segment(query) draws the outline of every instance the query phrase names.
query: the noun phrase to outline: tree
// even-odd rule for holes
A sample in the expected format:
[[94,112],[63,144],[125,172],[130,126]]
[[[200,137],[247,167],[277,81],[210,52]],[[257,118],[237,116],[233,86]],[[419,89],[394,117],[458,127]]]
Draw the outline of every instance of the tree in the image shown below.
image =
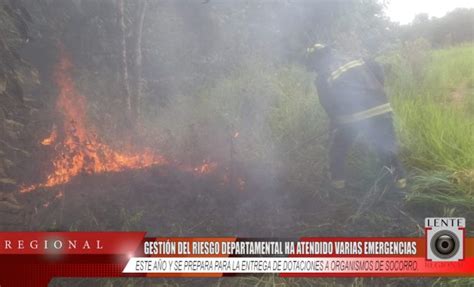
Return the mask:
[[422,14],[416,16],[412,24],[402,27],[400,38],[404,41],[413,41],[419,38],[425,38],[435,47],[442,47],[466,42],[470,42],[474,40],[474,9],[459,8],[447,13],[444,17],[438,18],[428,18],[428,15]]

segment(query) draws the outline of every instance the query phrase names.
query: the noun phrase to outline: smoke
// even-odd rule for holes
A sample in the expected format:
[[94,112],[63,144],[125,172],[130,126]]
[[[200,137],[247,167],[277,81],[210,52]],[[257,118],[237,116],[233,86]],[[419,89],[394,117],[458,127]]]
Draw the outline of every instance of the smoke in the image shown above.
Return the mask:
[[318,103],[313,74],[301,65],[307,47],[317,42],[333,44],[356,51],[362,50],[364,39],[359,21],[367,14],[375,14],[362,8],[360,1],[242,1],[225,0],[195,1],[149,1],[145,10],[141,1],[124,1],[124,9],[119,9],[116,1],[73,1],[54,6],[55,1],[43,4],[52,6],[40,11],[53,11],[41,18],[45,25],[58,27],[58,31],[48,31],[51,37],[62,41],[75,64],[72,76],[79,91],[87,101],[86,117],[92,126],[96,126],[105,143],[116,151],[130,144],[122,136],[131,130],[126,124],[127,96],[124,92],[124,68],[127,68],[131,98],[136,96],[138,115],[132,142],[138,151],[147,146],[176,166],[197,166],[212,162],[237,186],[255,195],[236,213],[245,214],[250,210],[270,206],[270,211],[280,210],[288,199],[276,195],[286,187],[281,184],[282,178],[289,179],[304,190],[303,185],[310,186],[322,176],[326,155],[324,136],[317,142],[307,141],[327,130],[326,117]]
[[326,156],[324,142],[301,144],[317,134],[322,134],[326,129],[325,115],[319,107],[313,81],[315,76],[308,72],[300,64],[307,46],[319,42],[346,46],[349,41],[354,52],[362,49],[352,37],[336,36],[336,30],[355,36],[354,19],[341,17],[352,12],[357,5],[356,1],[343,5],[337,1],[214,1],[207,2],[195,1],[172,1],[156,2],[145,17],[145,23],[143,47],[144,55],[143,76],[147,86],[147,92],[141,100],[144,129],[160,151],[178,161],[194,165],[204,161],[216,161],[221,169],[225,169],[233,180],[244,178],[248,191],[254,193],[253,201],[242,204],[238,213],[245,214],[262,204],[272,210],[281,210],[287,199],[277,195],[285,187],[278,182],[282,177],[291,178],[296,181],[311,179],[317,181],[322,174]]

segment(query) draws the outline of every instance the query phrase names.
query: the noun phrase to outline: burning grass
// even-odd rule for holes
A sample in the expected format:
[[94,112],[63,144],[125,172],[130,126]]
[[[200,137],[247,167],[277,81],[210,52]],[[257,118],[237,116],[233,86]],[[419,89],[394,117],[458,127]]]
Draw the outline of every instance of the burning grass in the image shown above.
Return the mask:
[[[104,143],[93,127],[88,125],[86,115],[87,102],[85,97],[79,93],[71,75],[72,63],[63,48],[59,48],[60,58],[55,68],[54,79],[59,91],[56,104],[56,110],[62,114],[61,136],[54,125],[49,136],[42,140],[41,144],[45,146],[54,146],[55,157],[52,161],[53,169],[44,182],[22,187],[20,192],[25,193],[40,188],[49,188],[67,183],[80,174],[97,174],[107,172],[117,172],[132,169],[140,169],[168,164],[169,160],[162,155],[156,153],[149,149],[144,149],[137,152],[125,152],[117,150]],[[206,174],[215,170],[218,165],[214,162],[204,160],[201,164],[194,166],[180,166],[180,168],[197,174]]]

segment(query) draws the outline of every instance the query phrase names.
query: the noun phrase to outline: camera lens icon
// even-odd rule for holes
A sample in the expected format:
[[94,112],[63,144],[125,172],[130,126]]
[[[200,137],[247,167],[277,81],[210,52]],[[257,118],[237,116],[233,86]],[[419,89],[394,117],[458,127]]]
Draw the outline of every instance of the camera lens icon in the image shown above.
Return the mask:
[[458,236],[452,232],[448,230],[442,230],[433,235],[431,239],[430,246],[433,253],[438,257],[442,259],[447,259],[451,258],[456,255],[458,251],[460,246],[460,242]]

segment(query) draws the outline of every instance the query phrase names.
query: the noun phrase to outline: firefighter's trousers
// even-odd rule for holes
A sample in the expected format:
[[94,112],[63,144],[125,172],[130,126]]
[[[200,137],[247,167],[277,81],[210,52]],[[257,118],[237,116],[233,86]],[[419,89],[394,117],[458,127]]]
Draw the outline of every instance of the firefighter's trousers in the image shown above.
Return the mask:
[[355,140],[362,135],[362,142],[371,146],[376,153],[380,161],[391,170],[392,174],[394,180],[405,178],[405,173],[403,167],[398,158],[398,147],[392,119],[391,113],[388,113],[352,123],[340,124],[335,124],[335,130],[332,136],[332,141],[329,153],[330,161],[330,175],[332,181],[345,181],[345,173],[346,159]]

